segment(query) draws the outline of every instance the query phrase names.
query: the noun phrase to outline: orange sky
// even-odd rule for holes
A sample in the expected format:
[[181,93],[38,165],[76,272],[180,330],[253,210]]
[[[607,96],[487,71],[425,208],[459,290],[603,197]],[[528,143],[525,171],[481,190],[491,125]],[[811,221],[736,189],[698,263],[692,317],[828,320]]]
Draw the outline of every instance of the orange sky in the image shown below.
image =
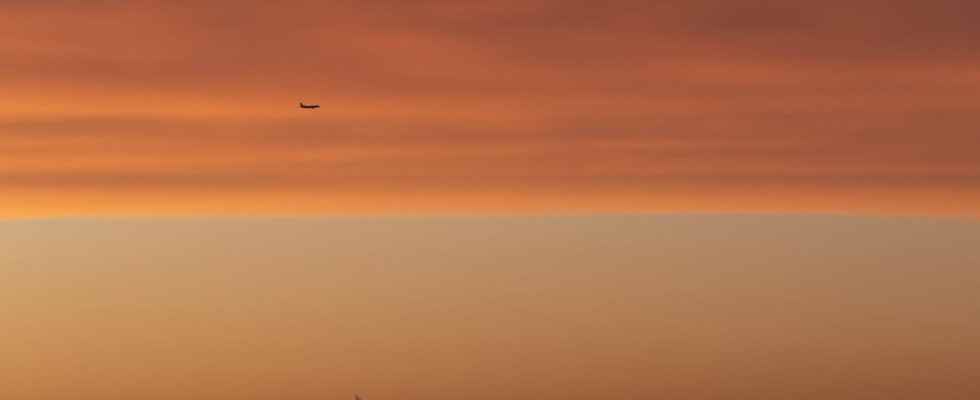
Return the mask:
[[[715,1],[652,2],[648,1],[292,1],[285,5],[259,1],[209,2],[6,1],[0,7],[0,215],[248,213],[253,214],[465,212],[728,211],[979,215],[980,211],[980,31],[975,22],[980,6],[967,1],[827,1],[815,2]],[[314,113],[295,108],[299,99],[324,105]]]
[[[980,398],[980,244],[980,2],[963,0],[684,0],[526,0],[172,1],[0,0],[0,400],[292,400],[347,399],[357,391],[367,400],[628,399],[970,400]],[[318,111],[297,109],[300,100],[323,105]]]

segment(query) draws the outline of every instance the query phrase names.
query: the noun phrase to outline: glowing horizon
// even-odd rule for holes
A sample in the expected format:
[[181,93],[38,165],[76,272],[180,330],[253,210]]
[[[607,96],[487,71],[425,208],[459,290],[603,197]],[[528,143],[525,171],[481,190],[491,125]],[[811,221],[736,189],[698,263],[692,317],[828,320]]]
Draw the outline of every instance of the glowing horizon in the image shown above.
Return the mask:
[[293,0],[286,2],[255,0],[0,0],[0,400],[349,400],[355,392],[367,400],[629,399],[980,400],[980,62],[980,1],[952,0]]
[[342,399],[359,392],[365,400],[467,399],[490,400],[532,397],[543,400],[615,398],[648,399],[790,398],[803,400],[932,399],[969,400],[980,396],[977,284],[980,280],[980,223],[948,219],[717,215],[691,216],[392,218],[200,218],[92,219],[0,222],[0,397],[6,400],[97,400],[125,398],[149,400]]

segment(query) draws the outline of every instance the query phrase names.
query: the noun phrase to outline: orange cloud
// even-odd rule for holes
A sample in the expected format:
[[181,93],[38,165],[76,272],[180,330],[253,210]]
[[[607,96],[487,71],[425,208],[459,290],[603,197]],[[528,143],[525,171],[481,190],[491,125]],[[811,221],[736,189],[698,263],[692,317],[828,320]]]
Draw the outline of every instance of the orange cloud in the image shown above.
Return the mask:
[[[980,140],[976,28],[962,2],[862,1],[773,5],[762,2],[643,2],[630,0],[588,5],[563,2],[297,2],[288,7],[245,1],[230,7],[161,3],[12,2],[0,7],[0,85],[8,89],[0,103],[0,206],[7,214],[213,212],[393,212],[474,210],[479,212],[568,211],[803,211],[977,214],[980,194],[980,160],[973,153]],[[299,99],[324,105],[314,113],[294,109]]]

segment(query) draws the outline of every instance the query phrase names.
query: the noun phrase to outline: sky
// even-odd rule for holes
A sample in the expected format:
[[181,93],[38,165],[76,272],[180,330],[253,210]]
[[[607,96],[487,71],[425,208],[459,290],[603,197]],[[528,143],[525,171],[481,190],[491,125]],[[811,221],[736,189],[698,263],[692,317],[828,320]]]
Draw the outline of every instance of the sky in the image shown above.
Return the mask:
[[6,221],[0,224],[0,397],[11,400],[269,400],[351,399],[354,392],[368,400],[459,399],[486,400],[524,398],[555,400],[608,398],[633,399],[968,400],[980,397],[980,304],[975,297],[980,283],[980,223],[958,220],[808,216],[626,216],[558,217],[207,219],[67,219]]
[[[355,392],[366,400],[625,399],[970,400],[980,398],[980,222],[980,2],[961,0],[686,0],[424,0],[290,1],[0,0],[0,400],[350,400]],[[299,109],[300,102],[321,104],[318,110]]]
[[[84,215],[277,215],[332,214],[680,212],[823,212],[853,214],[976,216],[980,210],[980,101],[978,5],[965,1],[631,1],[292,1],[287,5],[259,1],[211,2],[16,0],[0,4],[0,148],[0,209],[5,217]],[[315,111],[297,109],[299,100],[323,105]]]

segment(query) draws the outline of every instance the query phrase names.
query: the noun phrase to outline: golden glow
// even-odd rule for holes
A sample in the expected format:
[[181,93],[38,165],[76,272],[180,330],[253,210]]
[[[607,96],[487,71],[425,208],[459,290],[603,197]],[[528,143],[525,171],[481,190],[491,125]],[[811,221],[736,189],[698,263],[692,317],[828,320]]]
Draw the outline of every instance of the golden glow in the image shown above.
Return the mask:
[[7,400],[98,400],[114,398],[157,400],[349,399],[355,391],[370,399],[592,399],[605,397],[693,399],[781,397],[805,400],[895,398],[964,399],[980,397],[980,323],[975,292],[980,275],[980,224],[960,221],[823,217],[624,216],[577,218],[426,218],[304,219],[29,220],[0,223],[0,398]]

